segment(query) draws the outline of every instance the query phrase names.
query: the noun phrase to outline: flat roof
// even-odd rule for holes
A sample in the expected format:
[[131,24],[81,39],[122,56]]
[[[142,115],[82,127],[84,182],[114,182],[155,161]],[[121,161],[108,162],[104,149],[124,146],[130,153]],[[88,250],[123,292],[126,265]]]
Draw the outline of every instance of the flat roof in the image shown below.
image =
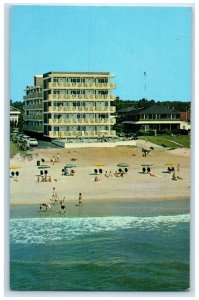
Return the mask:
[[49,71],[51,72],[44,73],[43,76],[47,76],[51,74],[61,74],[65,75],[63,74],[70,75],[68,74],[75,75],[109,75],[109,76],[111,75],[110,72],[59,72]]

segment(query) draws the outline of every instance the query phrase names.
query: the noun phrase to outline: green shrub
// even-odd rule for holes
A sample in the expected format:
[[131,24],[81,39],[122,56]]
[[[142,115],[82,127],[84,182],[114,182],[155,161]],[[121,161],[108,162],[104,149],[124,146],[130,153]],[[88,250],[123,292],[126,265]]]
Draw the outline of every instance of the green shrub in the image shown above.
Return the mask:
[[138,136],[154,136],[155,135],[155,131],[151,130],[147,131],[140,131],[138,132]]

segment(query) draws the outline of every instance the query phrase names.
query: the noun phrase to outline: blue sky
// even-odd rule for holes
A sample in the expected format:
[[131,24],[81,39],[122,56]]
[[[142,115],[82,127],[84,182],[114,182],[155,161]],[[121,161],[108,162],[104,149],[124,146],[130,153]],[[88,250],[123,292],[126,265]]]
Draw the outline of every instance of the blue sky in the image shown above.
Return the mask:
[[25,85],[33,85],[33,76],[51,71],[78,71],[87,72],[108,71],[116,76],[112,79],[118,86],[112,93],[124,100],[128,99],[133,100],[144,98],[161,101],[172,100],[191,101],[191,53],[192,31],[191,24],[192,12],[190,7],[152,7],[120,6],[27,6],[15,5],[11,7],[10,58],[10,75],[11,83],[10,96],[13,101],[22,101]]

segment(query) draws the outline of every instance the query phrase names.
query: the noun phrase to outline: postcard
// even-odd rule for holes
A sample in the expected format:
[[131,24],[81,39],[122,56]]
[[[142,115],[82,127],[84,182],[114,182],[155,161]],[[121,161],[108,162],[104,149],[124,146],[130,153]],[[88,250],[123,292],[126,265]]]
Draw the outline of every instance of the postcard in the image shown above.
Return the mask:
[[10,262],[9,285],[10,291],[41,291],[136,292],[183,292],[185,296],[190,290],[190,234],[191,166],[190,159],[191,123],[192,7],[188,6],[62,5],[36,5],[10,5],[10,12],[10,201],[9,240]]

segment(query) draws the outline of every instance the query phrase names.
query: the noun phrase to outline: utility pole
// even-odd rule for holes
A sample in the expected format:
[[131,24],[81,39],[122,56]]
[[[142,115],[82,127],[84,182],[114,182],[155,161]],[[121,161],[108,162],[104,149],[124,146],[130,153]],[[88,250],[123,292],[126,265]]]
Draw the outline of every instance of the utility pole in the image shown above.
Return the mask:
[[144,86],[145,96],[145,100],[146,98],[146,72],[144,70]]

